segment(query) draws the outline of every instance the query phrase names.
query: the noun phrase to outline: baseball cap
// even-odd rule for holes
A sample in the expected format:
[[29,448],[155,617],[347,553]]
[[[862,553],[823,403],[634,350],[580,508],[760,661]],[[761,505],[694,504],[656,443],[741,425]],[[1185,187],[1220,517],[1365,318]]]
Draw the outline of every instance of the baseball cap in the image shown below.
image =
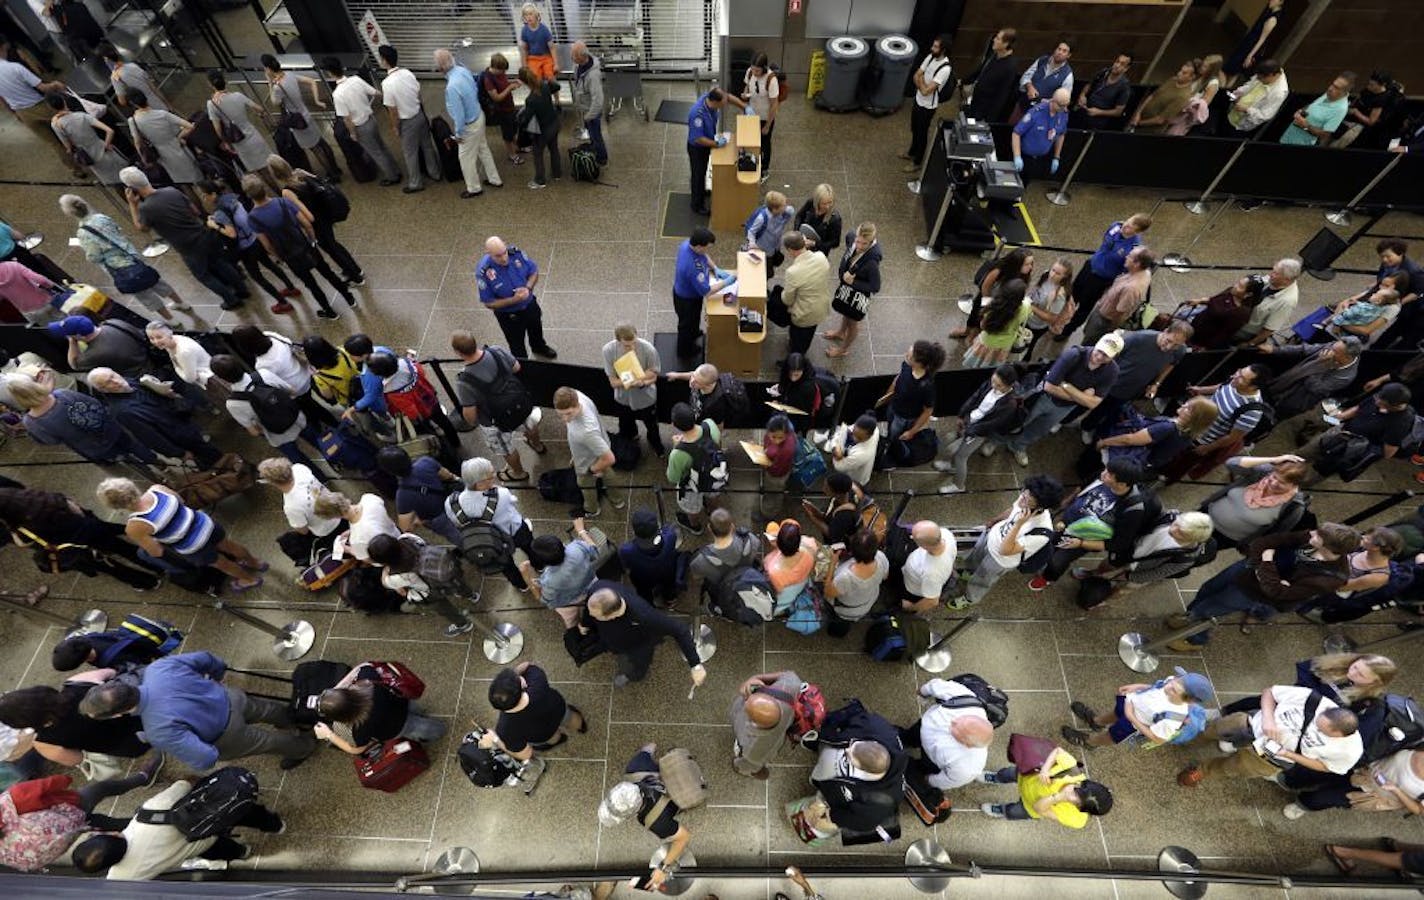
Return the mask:
[[47,327],[48,332],[57,337],[81,337],[91,333],[96,329],[94,324],[88,317],[77,315],[64,317],[61,321],[50,323]]
[[1115,358],[1120,354],[1124,347],[1124,342],[1123,338],[1119,332],[1111,332],[1102,336],[1094,345],[1094,349],[1103,353],[1111,358]]
[[1188,697],[1201,702],[1214,702],[1214,690],[1209,679],[1203,674],[1189,672],[1181,667],[1175,667],[1175,672],[1179,682]]
[[646,509],[638,509],[632,514],[631,521],[632,531],[636,542],[641,548],[652,549],[658,547],[661,543],[661,527],[657,516],[653,511]]

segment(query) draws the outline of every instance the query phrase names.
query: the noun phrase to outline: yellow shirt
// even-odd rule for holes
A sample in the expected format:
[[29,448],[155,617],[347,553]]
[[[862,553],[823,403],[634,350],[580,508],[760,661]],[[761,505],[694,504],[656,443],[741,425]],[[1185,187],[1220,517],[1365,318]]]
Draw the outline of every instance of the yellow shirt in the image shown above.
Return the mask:
[[344,349],[337,347],[338,362],[330,368],[316,370],[313,374],[313,381],[317,392],[321,397],[329,402],[344,406],[350,405],[352,399],[350,387],[353,379],[358,378],[360,373],[354,362]]
[[[1068,785],[1080,783],[1087,780],[1086,774],[1080,772],[1060,777],[1051,777],[1048,785],[1044,785],[1036,773],[1017,777],[1021,800],[1031,818],[1037,819],[1042,818],[1035,809],[1035,804],[1042,799],[1056,793]],[[1052,811],[1059,823],[1067,827],[1081,829],[1089,822],[1089,815],[1070,802],[1060,802],[1053,805]],[[1049,771],[1052,776],[1077,767],[1076,760],[1068,756],[1058,756]]]

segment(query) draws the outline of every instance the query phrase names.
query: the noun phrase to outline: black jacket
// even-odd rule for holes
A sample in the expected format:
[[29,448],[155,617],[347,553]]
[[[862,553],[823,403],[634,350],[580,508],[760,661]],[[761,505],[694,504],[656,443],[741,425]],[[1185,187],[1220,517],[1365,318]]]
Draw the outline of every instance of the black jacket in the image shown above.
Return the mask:
[[842,829],[843,843],[852,844],[877,840],[875,829],[880,826],[893,836],[898,834],[898,807],[903,794],[908,757],[900,740],[899,729],[881,716],[865,710],[859,700],[852,699],[846,706],[828,713],[816,743],[817,752],[823,747],[845,747],[853,742],[864,740],[879,743],[889,751],[891,759],[887,773],[876,782],[847,777],[835,777],[811,782],[828,805],[831,820]]
[[992,386],[992,379],[985,379],[978,389],[963,404],[958,414],[963,421],[964,435],[971,437],[987,437],[1005,433],[1012,427],[1021,403],[1021,399],[1014,390],[999,399],[986,415],[977,422],[970,423],[969,416],[973,411],[985,398]]
[[1011,104],[1017,93],[1018,73],[1013,55],[1011,55],[1003,58],[995,56],[985,62],[981,68],[966,78],[965,82],[974,84],[974,92],[966,111],[969,117],[989,123],[1007,121]]
[[[854,255],[853,243],[856,235],[852,232],[845,235],[845,251],[839,265],[838,275],[843,276],[847,271],[851,271],[854,277],[852,288],[865,294],[874,295],[881,290],[880,264],[882,260],[882,252],[878,241],[871,245],[852,268],[851,261]],[[838,276],[837,286],[844,283]]]
[[816,214],[815,201],[813,197],[806,201],[795,215],[793,223],[798,230],[804,225],[810,224],[818,235],[816,249],[826,252],[840,244],[843,230],[843,221],[840,213],[833,209],[828,216],[823,218]]
[[555,98],[555,89],[552,82],[544,82],[538,91],[531,91],[525,101],[525,105],[519,116],[518,121],[521,127],[527,127],[528,121],[532,118],[538,121],[541,135],[556,135],[559,129],[559,112]]
[[699,665],[701,661],[689,630],[685,624],[656,609],[626,585],[616,581],[598,580],[590,587],[590,594],[606,588],[614,591],[625,601],[626,609],[622,615],[607,621],[594,619],[585,606],[581,615],[580,624],[596,633],[600,641],[611,653],[625,653],[653,644],[665,637],[671,637],[678,645],[690,668]]

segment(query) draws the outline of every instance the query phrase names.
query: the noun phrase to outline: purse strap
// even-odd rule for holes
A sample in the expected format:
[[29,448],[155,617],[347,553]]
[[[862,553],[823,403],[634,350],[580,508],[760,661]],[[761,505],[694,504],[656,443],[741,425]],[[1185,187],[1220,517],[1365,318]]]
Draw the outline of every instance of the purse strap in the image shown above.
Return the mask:
[[144,261],[140,257],[130,252],[112,238],[93,228],[88,225],[81,225],[81,230],[86,231],[100,238],[111,246],[127,256],[135,263],[141,263]]

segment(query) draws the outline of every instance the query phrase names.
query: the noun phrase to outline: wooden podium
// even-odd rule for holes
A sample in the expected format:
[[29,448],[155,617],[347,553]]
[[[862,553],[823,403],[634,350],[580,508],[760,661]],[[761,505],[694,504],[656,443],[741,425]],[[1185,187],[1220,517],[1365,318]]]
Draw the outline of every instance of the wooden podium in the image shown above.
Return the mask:
[[[712,187],[710,227],[715,231],[729,231],[741,234],[745,222],[760,204],[760,117],[755,115],[738,115],[734,133],[726,146],[714,148],[711,153]],[[736,166],[738,155],[741,150],[752,152],[757,161],[757,169],[753,171],[738,171]]]
[[[756,378],[760,373],[760,347],[766,336],[766,263],[764,258],[754,262],[749,252],[739,252],[737,266],[737,295],[735,304],[727,304],[720,293],[705,301],[706,329],[706,360],[723,372],[729,372],[743,379]],[[744,332],[739,329],[740,311],[743,307],[755,311],[762,316],[762,330],[754,332]]]

